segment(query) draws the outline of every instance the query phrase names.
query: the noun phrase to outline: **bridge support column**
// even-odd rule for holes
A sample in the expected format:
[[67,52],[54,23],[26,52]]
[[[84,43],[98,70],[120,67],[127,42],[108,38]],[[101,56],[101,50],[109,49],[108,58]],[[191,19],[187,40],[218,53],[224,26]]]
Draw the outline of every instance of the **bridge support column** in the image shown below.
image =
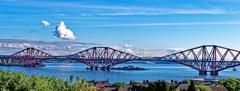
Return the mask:
[[218,74],[218,71],[212,71],[211,70],[210,75],[215,76],[219,75]]
[[111,67],[109,66],[106,67],[107,71],[110,71]]
[[101,70],[105,71],[106,69],[106,67],[101,67]]
[[96,65],[95,70],[98,70],[98,67]]
[[101,67],[101,70],[106,71],[110,71],[110,67],[108,66],[106,67]]
[[88,68],[92,71],[93,69],[94,71],[94,67],[93,67]]
[[207,71],[199,71],[199,75],[207,75]]

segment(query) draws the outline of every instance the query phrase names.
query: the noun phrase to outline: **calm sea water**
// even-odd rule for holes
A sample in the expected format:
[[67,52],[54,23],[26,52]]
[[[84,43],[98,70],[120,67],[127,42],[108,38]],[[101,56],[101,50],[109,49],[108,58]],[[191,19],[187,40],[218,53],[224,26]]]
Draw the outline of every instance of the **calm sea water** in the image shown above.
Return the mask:
[[[45,63],[45,67],[36,68],[28,67],[8,66],[0,66],[0,69],[3,69],[12,71],[21,72],[25,73],[29,75],[36,74],[36,75],[55,76],[64,79],[68,80],[70,75],[78,76],[84,79],[89,80],[106,80],[108,79],[111,83],[118,82],[123,82],[127,83],[131,80],[137,81],[150,80],[179,80],[179,81],[187,79],[195,79],[202,78],[215,79],[231,77],[235,77],[240,78],[240,71],[232,71],[232,69],[227,69],[219,73],[219,76],[211,77],[213,76],[207,76],[203,77],[198,75],[198,71],[196,71],[188,67],[178,64],[154,64],[134,63],[126,63],[117,65],[116,67],[121,66],[125,66],[132,65],[140,67],[143,67],[150,70],[132,71],[122,71],[118,70],[106,71],[92,71],[86,70],[86,65],[79,63]],[[239,70],[240,70],[240,67],[235,67]]]

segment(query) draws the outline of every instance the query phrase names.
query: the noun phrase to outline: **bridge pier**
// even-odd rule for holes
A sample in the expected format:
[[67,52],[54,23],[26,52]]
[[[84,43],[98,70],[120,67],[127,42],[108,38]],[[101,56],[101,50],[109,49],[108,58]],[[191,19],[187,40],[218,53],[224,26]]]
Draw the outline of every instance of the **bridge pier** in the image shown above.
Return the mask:
[[90,67],[88,68],[92,71],[94,67]]
[[215,76],[219,75],[218,74],[218,71],[212,71],[211,70],[210,75]]
[[96,65],[95,70],[98,70],[98,67]]
[[94,70],[96,70],[109,71],[111,70],[111,67],[109,66],[105,67],[101,67],[95,66],[96,67],[92,66],[90,66],[85,69],[93,71]]
[[107,71],[110,71],[111,69],[111,67],[109,66],[107,66]]
[[109,71],[110,71],[110,67],[101,67],[101,70],[106,71],[104,70]]
[[106,67],[101,67],[101,70],[105,71],[106,69]]
[[87,67],[87,70],[92,70],[90,71],[96,70],[100,70],[98,69],[105,71],[110,71],[111,67],[96,67],[98,66],[94,67],[93,66],[91,67]]
[[199,75],[207,75],[207,71],[199,71]]

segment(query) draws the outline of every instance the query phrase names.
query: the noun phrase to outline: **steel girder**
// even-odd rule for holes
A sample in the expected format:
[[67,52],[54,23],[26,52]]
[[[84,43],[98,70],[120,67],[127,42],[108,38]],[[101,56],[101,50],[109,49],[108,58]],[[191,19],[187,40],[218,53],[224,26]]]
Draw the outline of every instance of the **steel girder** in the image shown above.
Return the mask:
[[141,59],[139,57],[125,52],[121,51],[108,47],[95,47],[87,49],[75,54],[67,56],[68,59],[74,60],[78,60],[78,61],[86,64],[91,67],[111,67],[117,64],[133,60]]
[[216,72],[229,68],[240,65],[240,55],[239,57],[240,51],[232,49],[214,45],[204,45],[202,46],[201,46],[186,50],[182,51],[172,54],[161,57],[159,59],[173,62],[185,65],[190,67],[199,71],[211,72],[216,71]]
[[25,49],[24,49],[20,51],[9,56],[9,62],[10,62],[9,64],[17,63],[21,66],[35,66],[39,64],[43,60],[49,59],[53,57],[52,55],[42,51],[35,48],[27,48]]

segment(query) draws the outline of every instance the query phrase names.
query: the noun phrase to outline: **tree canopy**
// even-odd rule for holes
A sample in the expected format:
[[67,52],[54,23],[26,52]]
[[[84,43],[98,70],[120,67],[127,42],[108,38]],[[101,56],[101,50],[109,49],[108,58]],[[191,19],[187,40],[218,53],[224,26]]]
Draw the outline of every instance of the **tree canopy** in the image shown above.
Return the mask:
[[12,72],[0,70],[0,90],[3,91],[96,91],[96,88],[91,84],[84,80],[77,80],[72,83],[69,82],[65,80],[59,78],[53,77],[38,76],[34,75],[28,76],[22,73],[16,72]]

